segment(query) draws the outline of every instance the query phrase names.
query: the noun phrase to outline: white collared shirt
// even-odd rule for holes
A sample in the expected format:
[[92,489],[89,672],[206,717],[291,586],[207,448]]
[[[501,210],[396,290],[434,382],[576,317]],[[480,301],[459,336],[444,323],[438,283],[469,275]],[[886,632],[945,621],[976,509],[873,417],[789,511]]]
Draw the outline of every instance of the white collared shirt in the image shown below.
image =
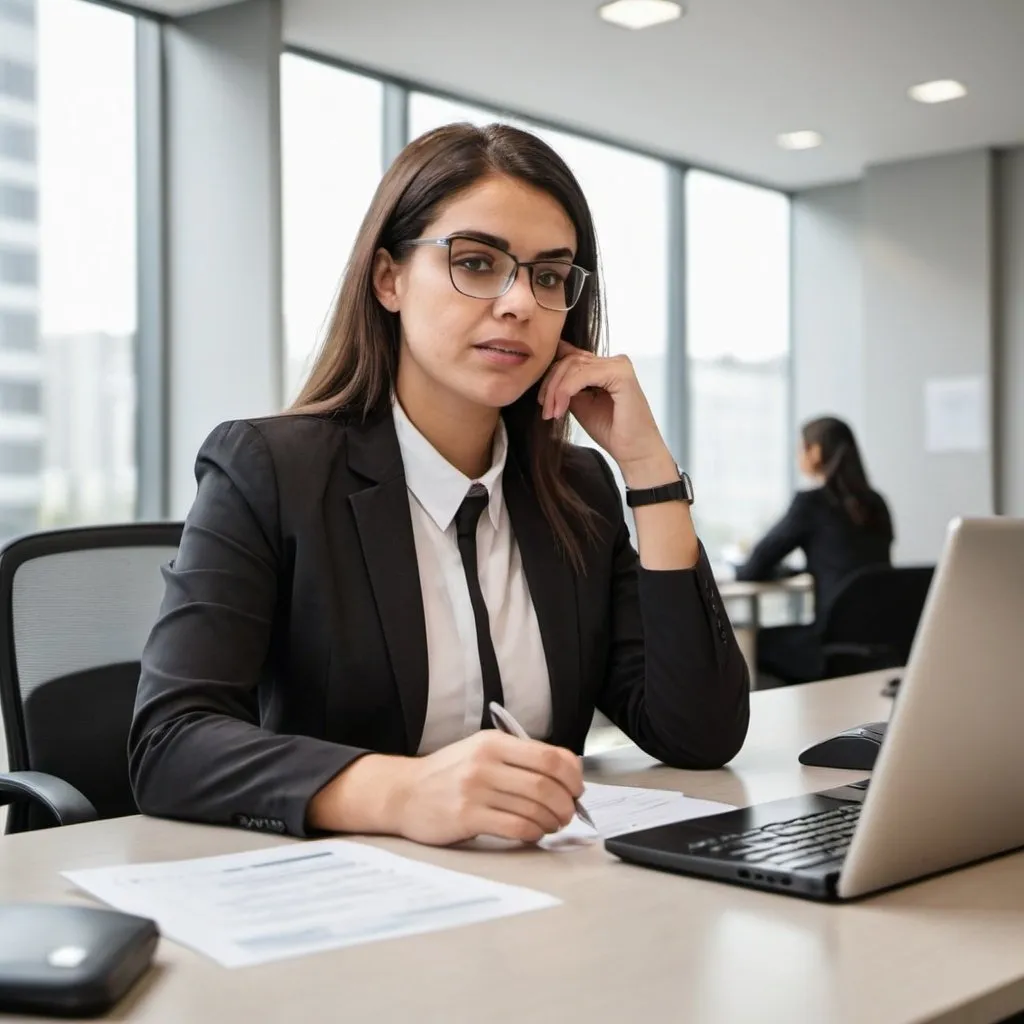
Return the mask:
[[491,468],[475,482],[448,463],[411,422],[396,400],[392,410],[405,471],[424,610],[428,651],[429,689],[425,724],[418,752],[424,755],[479,731],[483,708],[483,685],[474,617],[453,521],[458,509],[474,482],[486,488],[490,501],[477,526],[478,571],[503,688],[505,706],[533,738],[546,738],[552,729],[550,684],[538,622],[502,493],[502,477],[508,449],[507,433],[501,420],[495,437]]

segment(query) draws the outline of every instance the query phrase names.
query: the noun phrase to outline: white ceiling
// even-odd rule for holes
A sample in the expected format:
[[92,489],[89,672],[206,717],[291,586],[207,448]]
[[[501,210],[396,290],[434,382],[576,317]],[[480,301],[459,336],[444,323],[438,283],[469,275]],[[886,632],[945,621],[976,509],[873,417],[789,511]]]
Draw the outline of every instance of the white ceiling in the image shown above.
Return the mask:
[[[597,0],[284,0],[285,42],[526,115],[535,115],[756,181],[788,189],[857,178],[866,165],[970,148],[1024,143],[1024,0],[690,0],[687,17],[665,26],[634,33],[605,24],[595,16]],[[964,80],[970,91],[965,99],[931,108],[908,100],[905,89],[918,81],[948,77]],[[807,128],[819,130],[827,141],[819,150],[791,153],[775,146],[776,133]],[[151,0],[163,7],[194,5],[187,0]]]

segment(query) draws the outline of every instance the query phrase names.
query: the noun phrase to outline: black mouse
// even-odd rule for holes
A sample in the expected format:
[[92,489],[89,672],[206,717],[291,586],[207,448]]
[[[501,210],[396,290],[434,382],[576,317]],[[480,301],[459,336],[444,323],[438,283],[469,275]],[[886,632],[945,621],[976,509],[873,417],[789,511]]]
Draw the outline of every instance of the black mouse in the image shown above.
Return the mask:
[[887,722],[877,722],[852,728],[805,749],[799,756],[799,763],[810,766],[856,770],[869,770],[873,767],[885,733]]

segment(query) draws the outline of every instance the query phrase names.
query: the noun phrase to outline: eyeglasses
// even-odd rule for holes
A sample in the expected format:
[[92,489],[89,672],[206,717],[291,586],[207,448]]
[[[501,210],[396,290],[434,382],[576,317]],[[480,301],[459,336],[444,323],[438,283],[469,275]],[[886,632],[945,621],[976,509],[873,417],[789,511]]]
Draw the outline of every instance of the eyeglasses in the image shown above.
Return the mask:
[[494,299],[504,295],[512,288],[521,266],[527,269],[533,294],[540,306],[548,310],[563,312],[572,309],[581,296],[585,283],[591,272],[566,260],[545,260],[521,261],[509,253],[471,236],[454,235],[445,238],[419,239],[403,242],[400,246],[435,246],[448,248],[450,279],[456,290],[465,296],[482,299]]

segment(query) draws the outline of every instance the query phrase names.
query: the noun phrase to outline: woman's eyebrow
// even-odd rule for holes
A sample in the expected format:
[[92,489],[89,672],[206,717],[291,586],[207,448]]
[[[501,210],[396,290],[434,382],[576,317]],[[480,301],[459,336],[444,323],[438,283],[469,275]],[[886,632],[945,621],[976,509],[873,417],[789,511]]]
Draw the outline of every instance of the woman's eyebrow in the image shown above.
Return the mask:
[[[477,229],[464,229],[450,232],[448,237],[469,237],[509,253],[510,249],[510,244],[508,240]],[[572,259],[575,255],[570,247],[560,247],[539,252],[534,256],[534,260]]]

